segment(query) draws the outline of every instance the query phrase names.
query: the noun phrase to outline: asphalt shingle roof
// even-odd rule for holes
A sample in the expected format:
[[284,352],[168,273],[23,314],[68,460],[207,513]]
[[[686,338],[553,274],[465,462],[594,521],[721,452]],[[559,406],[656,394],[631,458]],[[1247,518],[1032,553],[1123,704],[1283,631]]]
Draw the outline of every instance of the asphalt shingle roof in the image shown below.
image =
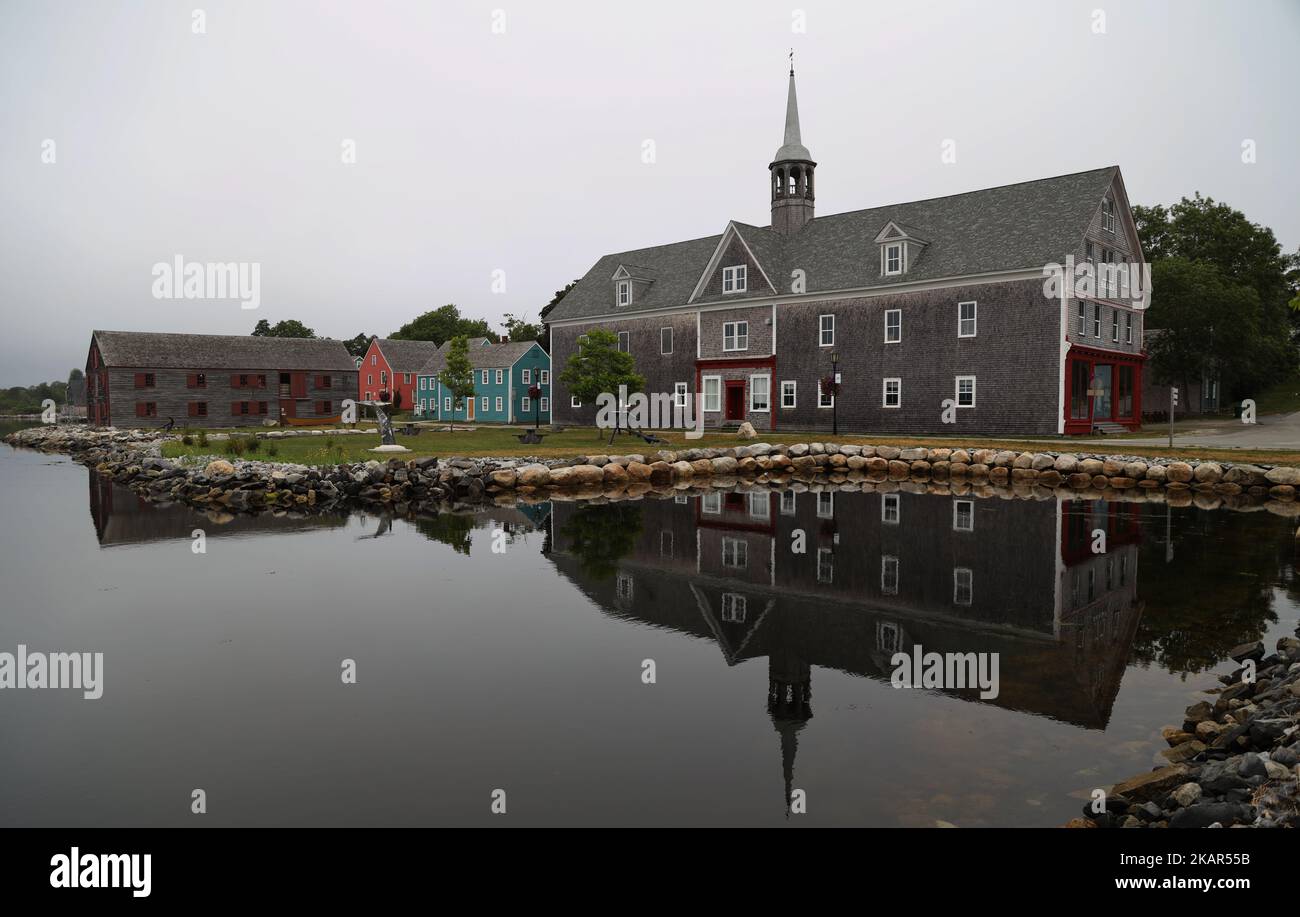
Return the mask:
[[92,337],[98,342],[101,356],[106,366],[172,369],[255,369],[356,371],[355,361],[342,342],[337,340],[171,333],[134,332],[95,330]]
[[[1037,268],[1077,251],[1087,226],[1117,174],[1117,166],[1100,169],[935,198],[818,217],[788,238],[769,228],[735,222],[736,228],[780,293],[788,290],[792,270],[803,269],[809,294],[898,284],[899,276],[881,276],[875,237],[891,220],[927,243],[902,280],[914,281]],[[550,322],[686,306],[723,234],[603,256],[545,318]],[[620,264],[638,264],[654,281],[626,307],[615,307],[612,275]],[[742,300],[771,295],[758,287],[748,293],[728,294],[728,299]]]
[[[475,342],[483,339],[471,339],[468,354],[471,367],[476,369],[487,368],[507,368],[513,365],[535,345],[536,341],[496,343],[486,346],[475,346]],[[419,375],[436,374],[445,367],[447,350],[446,343],[429,359],[419,371]]]
[[377,343],[393,372],[409,373],[417,371],[438,349],[438,345],[431,341],[388,339],[378,339]]

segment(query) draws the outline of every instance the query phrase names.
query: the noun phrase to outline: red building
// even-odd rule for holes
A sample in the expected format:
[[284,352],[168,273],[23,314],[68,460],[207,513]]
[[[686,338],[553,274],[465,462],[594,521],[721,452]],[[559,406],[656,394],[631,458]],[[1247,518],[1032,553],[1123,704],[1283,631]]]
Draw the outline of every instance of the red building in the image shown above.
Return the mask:
[[409,410],[415,403],[416,374],[438,350],[438,345],[431,341],[414,341],[372,338],[358,372],[358,396],[361,401],[391,401],[397,410]]

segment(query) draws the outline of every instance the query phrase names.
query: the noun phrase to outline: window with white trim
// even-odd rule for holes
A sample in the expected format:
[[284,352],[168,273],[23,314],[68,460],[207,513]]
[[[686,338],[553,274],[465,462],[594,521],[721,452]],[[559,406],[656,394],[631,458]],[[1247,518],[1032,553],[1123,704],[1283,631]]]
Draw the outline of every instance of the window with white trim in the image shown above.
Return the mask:
[[1101,305],[1094,305],[1093,330],[1094,337],[1099,338],[1101,337],[1101,328],[1102,324],[1101,319]]
[[660,332],[661,336],[661,355],[668,355],[673,353],[673,328],[670,326],[661,328]]
[[495,396],[495,410],[499,412],[503,411],[504,407],[504,400],[502,396]]
[[882,555],[881,562],[881,590],[883,595],[897,595],[899,586],[899,558],[891,555]]
[[485,385],[489,384],[490,374],[489,370],[481,370],[481,383]]
[[819,347],[829,347],[834,346],[835,340],[835,316],[832,314],[824,314],[819,316]]
[[532,410],[531,399],[530,397],[525,395],[521,399],[521,412],[528,412]]
[[739,351],[748,349],[748,322],[744,321],[724,323],[723,351]]
[[797,507],[797,493],[792,490],[780,491],[779,511],[781,515],[795,515]]
[[631,575],[624,573],[618,573],[616,577],[616,595],[619,600],[629,600],[633,597],[634,585],[634,581]]
[[829,548],[818,548],[817,582],[822,583],[833,583],[834,566],[833,551]]
[[723,267],[723,293],[744,292],[747,288],[747,265],[742,265]]
[[1086,336],[1087,330],[1086,305],[1084,301],[1080,300],[1078,304],[1078,334],[1081,336]]
[[499,385],[503,384],[503,370],[498,368],[495,372],[495,383]]
[[896,343],[901,341],[901,309],[885,310],[885,326],[884,343]]
[[721,622],[726,623],[745,623],[747,616],[747,596],[736,593],[724,593],[722,597],[721,610]]
[[977,302],[972,301],[958,303],[959,313],[959,337],[976,337]]
[[973,572],[971,568],[957,567],[954,571],[954,585],[953,600],[954,604],[965,606],[971,605],[973,600]]
[[531,371],[528,367],[521,370],[521,383],[524,385],[531,385]]
[[676,382],[674,385],[674,403],[675,407],[683,410],[687,407],[688,395],[688,387],[686,382]]
[[411,382],[411,373],[403,373],[403,384],[409,385]]
[[963,532],[974,532],[974,500],[953,500],[953,516],[952,527],[954,531]]
[[961,408],[974,408],[976,401],[976,376],[956,376],[955,382],[956,407]]
[[1112,309],[1112,342],[1118,343],[1120,338],[1120,317],[1118,309]]
[[722,566],[737,569],[747,569],[747,542],[737,538],[722,537]]
[[896,493],[882,494],[881,513],[881,520],[883,524],[898,525],[901,520],[901,495]]
[[540,411],[543,413],[549,413],[549,398],[543,395],[540,399]]
[[749,411],[754,412],[766,412],[770,410],[770,376],[764,375],[752,375],[750,379],[750,402]]
[[835,400],[835,396],[827,393],[823,391],[819,379],[818,386],[818,409],[829,409],[834,407]]
[[770,493],[764,489],[763,491],[752,491],[747,494],[748,508],[748,513],[751,518],[765,520],[770,519]]
[[541,368],[538,372],[539,385],[549,385],[549,371]]
[[1103,229],[1108,232],[1112,233],[1116,233],[1116,223],[1115,204],[1113,200],[1108,198],[1103,201],[1102,212]]
[[627,280],[622,280],[617,283],[617,305],[621,307],[630,304],[632,295],[631,282]]
[[572,408],[581,408],[581,402],[577,396],[571,395],[570,404]]
[[903,252],[901,243],[892,243],[884,246],[882,258],[883,262],[882,266],[883,274],[887,275],[902,274],[902,264]]
[[483,396],[480,400],[480,406],[482,412],[489,412],[489,397]]
[[704,403],[704,412],[717,412],[721,410],[721,376],[704,376],[702,380]]
[[882,401],[883,408],[897,408],[901,407],[901,378],[887,378],[883,380]]
[[834,493],[829,491],[818,491],[817,496],[816,513],[817,517],[830,519],[834,517]]
[[448,412],[452,411],[452,399],[449,395],[444,398],[444,410]]
[[630,332],[626,331],[619,331],[617,349],[622,352],[630,352]]
[[1132,313],[1126,311],[1125,316],[1125,343],[1131,345],[1133,342]]
[[372,355],[371,358],[371,365],[377,365],[377,355]]
[[781,382],[781,407],[789,409],[795,408],[797,403],[797,385],[795,381],[791,380],[786,380]]
[[716,515],[721,513],[722,507],[722,493],[716,491],[708,493],[701,497],[701,512],[705,514]]

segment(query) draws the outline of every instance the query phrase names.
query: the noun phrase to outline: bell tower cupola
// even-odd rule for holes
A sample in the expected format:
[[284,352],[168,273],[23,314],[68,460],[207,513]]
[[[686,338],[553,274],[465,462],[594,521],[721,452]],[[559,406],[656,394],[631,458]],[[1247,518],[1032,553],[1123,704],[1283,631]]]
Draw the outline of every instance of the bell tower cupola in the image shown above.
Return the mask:
[[770,165],[771,221],[773,230],[788,235],[794,234],[813,219],[815,194],[814,175],[816,164],[801,140],[793,64],[791,63],[783,142]]

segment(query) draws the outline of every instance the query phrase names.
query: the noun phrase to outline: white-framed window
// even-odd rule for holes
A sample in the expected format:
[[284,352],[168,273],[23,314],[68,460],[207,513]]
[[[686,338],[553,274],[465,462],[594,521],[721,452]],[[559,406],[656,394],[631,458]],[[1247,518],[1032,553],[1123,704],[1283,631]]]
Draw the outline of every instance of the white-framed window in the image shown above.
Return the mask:
[[972,301],[958,303],[959,313],[959,324],[958,337],[975,337],[977,332],[977,303]]
[[503,384],[503,370],[498,368],[495,372],[495,384],[499,385]]
[[881,562],[881,590],[883,595],[897,595],[899,587],[899,558],[892,555],[882,555]]
[[781,408],[795,408],[797,403],[797,385],[795,381],[791,380],[784,380],[781,384]]
[[1118,343],[1120,338],[1120,315],[1118,309],[1112,309],[1112,342]]
[[756,519],[765,520],[770,519],[770,494],[766,491],[752,491],[747,494],[749,517]]
[[531,370],[528,368],[523,368],[521,374],[521,383],[524,385],[531,385]]
[[1103,201],[1102,210],[1103,229],[1110,233],[1116,233],[1116,224],[1115,205],[1113,200],[1108,198]]
[[736,569],[747,569],[747,542],[738,538],[722,537],[722,563],[724,567]]
[[723,267],[723,293],[744,292],[747,288],[747,265],[741,265]]
[[541,368],[538,373],[539,384],[544,386],[549,384],[549,371]]
[[724,593],[722,597],[721,614],[721,621],[725,623],[745,623],[747,616],[747,597],[737,593]]
[[424,377],[420,377],[419,382],[419,390],[423,391],[427,390],[427,382],[428,380]]
[[449,396],[445,396],[444,399],[444,411],[448,412],[452,411],[452,403],[453,399]]
[[886,275],[901,274],[903,269],[903,247],[901,243],[891,243],[883,246],[883,254],[882,273]]
[[[374,385],[374,377],[372,372],[371,374],[367,374],[367,385]],[[369,399],[369,393],[368,396]]]
[[973,596],[973,569],[958,566],[954,571],[953,603],[957,605],[968,606],[972,604]]
[[819,491],[817,495],[816,514],[818,518],[825,518],[829,519],[834,517],[834,493],[830,491]]
[[490,375],[490,371],[485,369],[481,371],[481,383],[485,385],[489,384]]
[[661,541],[660,552],[662,557],[670,558],[674,556],[674,534],[672,530],[663,530],[661,533]]
[[630,304],[632,295],[632,285],[630,281],[626,280],[622,280],[617,282],[617,305],[621,307]]
[[504,400],[502,396],[495,396],[495,410],[499,412],[503,411],[504,405]]
[[380,385],[386,385],[388,380],[388,374],[386,370],[382,370],[380,374]]
[[885,408],[897,408],[901,407],[901,378],[885,378],[883,381],[883,389],[882,406]]
[[819,316],[819,347],[829,347],[834,346],[835,340],[835,316],[832,314],[824,314]]
[[952,527],[955,532],[974,532],[974,500],[960,499],[953,502],[953,516]]
[[403,384],[409,385],[411,382],[411,373],[403,373]]
[[630,332],[626,331],[618,331],[618,350],[624,352],[630,352]]
[[956,376],[955,383],[956,407],[961,408],[974,408],[976,403],[976,376]]
[[1087,332],[1086,303],[1080,299],[1078,306],[1078,332],[1080,336],[1086,336]]
[[797,493],[792,490],[780,491],[780,500],[779,511],[781,515],[795,515],[797,504]]
[[881,511],[881,520],[883,524],[898,525],[901,521],[901,495],[897,493],[882,494]]
[[703,376],[702,380],[704,405],[703,410],[707,412],[721,412],[721,376]]
[[676,382],[674,385],[674,406],[683,410],[687,407],[688,397],[688,387],[686,382]]
[[672,354],[674,349],[673,344],[673,328],[670,326],[660,328],[661,342],[661,355],[667,355]]
[[723,347],[724,351],[739,351],[748,349],[748,322],[744,321],[723,323],[724,336]]
[[1102,325],[1101,318],[1101,306],[1099,305],[1094,305],[1093,328],[1093,336],[1097,338],[1101,338],[1101,329]]
[[485,413],[489,411],[489,397],[483,396],[480,400],[480,405],[481,411]]
[[716,491],[708,493],[701,497],[701,512],[705,514],[714,515],[721,514],[722,506],[722,493]]
[[621,600],[630,600],[633,596],[634,586],[632,576],[625,573],[618,573],[616,579],[616,590],[617,598]]
[[521,400],[521,412],[528,412],[532,410],[531,399],[529,396],[523,396]]
[[371,359],[371,365],[377,365],[377,355],[372,354]]
[[818,407],[821,409],[829,409],[834,407],[835,400],[835,396],[827,393],[823,391],[819,379],[818,386]]
[[901,341],[901,309],[885,310],[884,320],[885,324],[884,343],[897,343]]
[[1132,317],[1132,313],[1126,312],[1125,315],[1125,343],[1131,345],[1133,342]]
[[549,413],[549,397],[543,396],[539,399],[540,403],[540,411],[544,413]]
[[581,403],[577,396],[571,395],[570,403],[572,408],[577,408],[581,407]]
[[751,375],[750,380],[750,412],[770,412],[770,375]]
[[833,551],[829,548],[819,548],[818,553],[817,582],[822,583],[833,583],[834,566]]

